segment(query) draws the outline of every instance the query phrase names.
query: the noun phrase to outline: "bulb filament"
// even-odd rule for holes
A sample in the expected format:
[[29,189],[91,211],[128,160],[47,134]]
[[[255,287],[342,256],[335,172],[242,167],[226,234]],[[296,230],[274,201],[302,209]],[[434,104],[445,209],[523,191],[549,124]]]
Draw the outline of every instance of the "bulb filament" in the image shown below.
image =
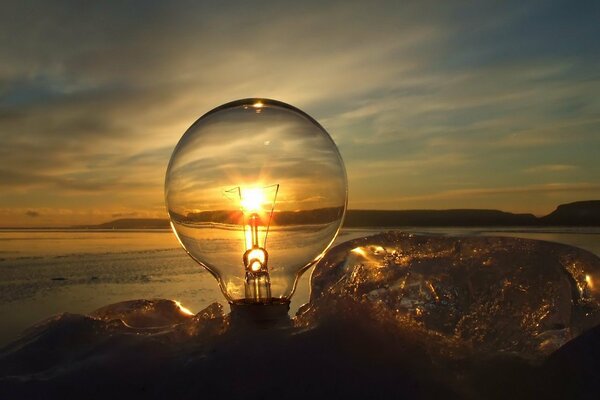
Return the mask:
[[[238,187],[226,191],[226,193],[237,192],[239,199],[244,221],[245,250],[242,257],[245,270],[245,296],[247,300],[258,303],[268,301],[271,297],[271,286],[268,265],[269,254],[266,249],[266,241],[272,218],[276,199],[279,188],[279,183],[268,187],[244,189]],[[273,192],[272,201],[268,202],[265,193],[268,188]],[[263,208],[267,204],[271,206],[267,209]]]

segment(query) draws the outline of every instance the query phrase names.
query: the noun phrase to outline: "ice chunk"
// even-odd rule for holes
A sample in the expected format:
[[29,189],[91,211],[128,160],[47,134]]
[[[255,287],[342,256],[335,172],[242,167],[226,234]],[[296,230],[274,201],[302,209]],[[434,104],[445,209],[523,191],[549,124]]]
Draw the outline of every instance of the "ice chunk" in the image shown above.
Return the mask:
[[130,327],[144,328],[151,327],[160,327],[172,325],[184,322],[192,318],[193,314],[178,302],[172,300],[158,299],[152,300],[134,300],[121,302],[103,307],[91,313],[90,316],[105,320],[120,320]]
[[190,344],[190,338],[215,337],[226,329],[227,323],[220,304],[215,302],[195,315],[188,315],[177,302],[171,300],[157,299],[128,301],[107,306],[96,311],[90,316],[67,313],[60,314],[49,318],[31,327],[16,341],[3,348],[0,354],[0,376],[30,374],[42,371],[51,375],[62,369],[77,368],[76,364],[70,365],[76,360],[101,355],[105,357],[108,353],[117,364],[119,351],[125,348],[132,351],[141,346],[150,346],[153,353],[160,355],[165,346]]
[[548,242],[502,237],[470,237],[422,236],[393,232],[388,232],[343,243],[330,251],[317,265],[312,276],[311,307],[318,308],[320,304],[345,298],[376,304],[397,316],[419,324],[425,329],[472,345],[479,350],[514,352],[526,357],[538,357],[546,355],[590,327],[600,323],[600,295],[593,283],[600,280],[600,261],[597,256],[577,248]]

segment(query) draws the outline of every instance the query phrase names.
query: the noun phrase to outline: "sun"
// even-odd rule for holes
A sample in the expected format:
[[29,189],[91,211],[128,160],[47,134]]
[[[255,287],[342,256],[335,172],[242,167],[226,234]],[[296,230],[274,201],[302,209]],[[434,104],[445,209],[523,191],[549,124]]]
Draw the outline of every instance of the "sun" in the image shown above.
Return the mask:
[[248,188],[246,189],[241,189],[240,200],[241,205],[244,211],[249,212],[258,212],[263,210],[262,206],[265,202],[265,198],[264,191],[260,188]]

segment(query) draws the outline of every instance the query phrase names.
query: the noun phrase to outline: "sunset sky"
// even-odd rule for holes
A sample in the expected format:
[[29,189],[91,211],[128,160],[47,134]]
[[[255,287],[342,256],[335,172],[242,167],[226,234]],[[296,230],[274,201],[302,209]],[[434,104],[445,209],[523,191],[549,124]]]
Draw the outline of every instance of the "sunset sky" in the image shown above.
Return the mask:
[[350,209],[491,208],[544,215],[561,203],[600,197],[600,1],[508,1],[500,2],[408,1],[370,2],[334,1],[139,1],[99,2],[3,0],[0,12],[0,226],[40,226],[97,223],[124,217],[166,217],[163,190],[165,172],[172,150],[183,133],[202,114],[223,103],[248,96],[278,99],[306,111],[326,128],[338,145],[348,172]]

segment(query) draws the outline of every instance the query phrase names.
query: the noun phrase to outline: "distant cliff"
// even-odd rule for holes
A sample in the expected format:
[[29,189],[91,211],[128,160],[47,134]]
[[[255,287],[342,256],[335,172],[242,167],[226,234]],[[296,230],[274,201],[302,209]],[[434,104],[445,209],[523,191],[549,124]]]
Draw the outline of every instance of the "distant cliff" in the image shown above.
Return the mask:
[[354,227],[377,226],[383,227],[404,226],[522,226],[537,225],[538,219],[532,214],[516,214],[494,210],[455,209],[457,210],[396,210],[392,211],[376,210],[349,210],[347,214],[344,226],[349,227]]
[[540,222],[544,225],[573,226],[600,226],[600,200],[593,200],[589,201],[581,201],[567,204],[559,205],[555,211],[548,215],[540,218]]
[[170,225],[169,220],[165,219],[139,218],[130,218],[126,219],[119,219],[97,225],[79,226],[73,228],[86,229],[169,229]]
[[[444,210],[347,210],[344,227],[390,227],[413,226],[600,226],[600,200],[593,200],[570,203],[558,206],[556,210],[549,215],[539,218],[531,214],[517,214],[495,210],[464,209]],[[281,212],[273,215],[278,225],[286,225],[320,223],[326,223],[335,219],[340,211],[339,209],[325,209],[308,210],[297,212]],[[166,229],[171,228],[167,219],[119,219],[114,221],[92,226],[79,226],[75,228],[100,229]],[[231,219],[231,211],[207,211],[188,215],[180,218],[198,222],[209,222],[238,223]]]

